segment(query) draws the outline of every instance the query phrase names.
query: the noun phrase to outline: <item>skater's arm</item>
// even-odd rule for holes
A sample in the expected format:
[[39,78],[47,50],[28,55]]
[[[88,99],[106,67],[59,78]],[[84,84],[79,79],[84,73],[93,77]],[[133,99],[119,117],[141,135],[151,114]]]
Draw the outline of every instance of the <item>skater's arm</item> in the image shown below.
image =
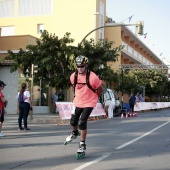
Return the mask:
[[103,89],[102,85],[97,88],[96,92],[98,96],[99,97],[103,91]]

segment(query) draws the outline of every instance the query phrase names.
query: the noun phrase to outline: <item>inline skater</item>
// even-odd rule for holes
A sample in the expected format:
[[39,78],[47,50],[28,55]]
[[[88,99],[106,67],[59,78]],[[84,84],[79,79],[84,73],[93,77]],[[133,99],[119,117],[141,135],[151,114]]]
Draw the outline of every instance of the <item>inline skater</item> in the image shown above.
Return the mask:
[[71,84],[73,85],[74,91],[74,96],[75,94],[73,101],[75,108],[75,110],[71,117],[70,124],[72,127],[72,133],[66,138],[66,142],[65,145],[67,142],[71,142],[74,139],[79,135],[78,126],[80,130],[80,142],[79,147],[77,151],[77,155],[76,156],[78,160],[80,156],[85,156],[86,144],[85,144],[87,132],[87,121],[93,109],[96,105],[99,97],[103,90],[102,87],[102,82],[94,72],[88,70],[88,58],[82,55],[79,55],[75,60],[77,68],[77,71],[73,73],[70,77]]

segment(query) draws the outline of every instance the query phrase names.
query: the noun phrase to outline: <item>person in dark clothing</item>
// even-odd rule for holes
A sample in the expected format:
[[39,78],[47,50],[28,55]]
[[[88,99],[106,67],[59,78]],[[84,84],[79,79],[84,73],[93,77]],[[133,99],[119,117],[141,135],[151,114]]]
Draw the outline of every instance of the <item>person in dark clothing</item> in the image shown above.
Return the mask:
[[[31,101],[31,97],[30,93],[27,89],[27,85],[26,83],[22,83],[21,88],[21,89],[18,93],[18,98],[20,94],[23,94],[23,102],[19,102],[18,100],[19,108],[19,116],[18,120],[19,128],[18,130],[30,130],[27,126],[27,119],[29,112],[32,107]],[[22,118],[24,121],[24,129],[22,126]]]
[[129,98],[130,111],[133,113],[134,113],[134,106],[136,102],[136,98],[134,94],[132,93],[130,97]]

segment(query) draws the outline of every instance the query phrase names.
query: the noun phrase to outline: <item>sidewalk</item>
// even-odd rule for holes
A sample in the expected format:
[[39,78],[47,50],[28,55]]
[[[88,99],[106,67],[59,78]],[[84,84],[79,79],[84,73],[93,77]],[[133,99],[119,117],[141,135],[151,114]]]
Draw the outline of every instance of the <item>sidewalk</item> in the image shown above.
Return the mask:
[[[68,124],[69,120],[64,120],[62,121],[59,116],[58,114],[36,114],[31,116],[33,117],[32,121],[29,114],[28,118],[28,122],[33,123],[47,123],[52,124],[63,125]],[[5,121],[16,121],[17,123],[18,119],[18,114],[5,114]]]
[[[31,123],[45,123],[59,125],[70,125],[70,121],[69,119],[65,120],[60,119],[60,116],[58,114],[54,114],[50,113],[51,114],[46,113],[48,114],[36,114],[32,115],[32,119],[33,117],[32,121],[29,114],[28,118],[28,122]],[[18,114],[5,114],[5,119],[6,123],[7,121],[10,122],[18,122]],[[91,117],[87,120],[92,121],[101,119],[105,119],[108,117],[99,116],[101,117]]]

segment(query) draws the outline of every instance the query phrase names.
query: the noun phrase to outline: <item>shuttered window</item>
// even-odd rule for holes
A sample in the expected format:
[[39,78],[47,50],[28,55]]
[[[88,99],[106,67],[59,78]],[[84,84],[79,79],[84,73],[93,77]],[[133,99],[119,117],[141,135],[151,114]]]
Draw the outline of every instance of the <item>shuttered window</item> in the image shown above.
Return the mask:
[[14,17],[14,0],[0,0],[0,18],[7,18]]
[[35,16],[46,15],[50,15],[52,12],[52,0],[18,0],[18,16]]

